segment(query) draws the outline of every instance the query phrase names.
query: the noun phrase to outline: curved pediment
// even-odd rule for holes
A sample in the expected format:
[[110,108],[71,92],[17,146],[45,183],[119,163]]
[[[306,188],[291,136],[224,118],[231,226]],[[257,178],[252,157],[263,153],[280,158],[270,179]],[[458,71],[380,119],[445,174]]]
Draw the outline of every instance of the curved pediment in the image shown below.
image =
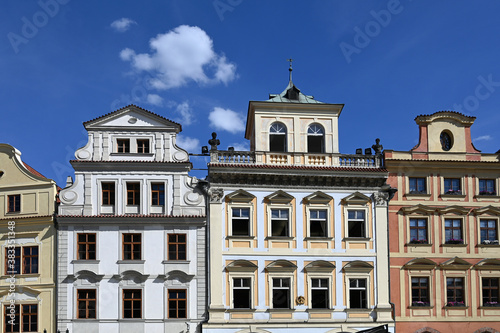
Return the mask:
[[456,257],[453,258],[448,260],[444,262],[439,265],[442,269],[461,270],[466,270],[468,269],[473,265],[468,262],[460,258]]
[[241,202],[248,203],[252,201],[255,197],[254,195],[244,190],[241,189],[226,195],[226,201],[235,202]]
[[416,258],[409,261],[404,265],[402,266],[406,269],[410,269],[429,270],[434,269],[437,265],[438,264],[429,259],[425,258]]
[[89,281],[90,283],[94,283],[101,280],[105,276],[103,275],[99,275],[92,271],[88,270],[82,270],[75,272],[74,275],[76,279],[83,279]]
[[166,280],[178,280],[182,282],[186,282],[190,280],[195,276],[193,275],[188,274],[183,271],[179,270],[171,270],[173,271],[169,271],[166,276]]
[[270,272],[292,272],[296,270],[297,266],[293,263],[287,260],[277,260],[272,262],[266,266],[266,270]]
[[307,272],[332,272],[335,268],[336,267],[333,263],[323,260],[317,260],[307,264],[303,269]]
[[287,193],[281,190],[279,190],[265,197],[266,200],[272,203],[290,203],[294,198],[294,197]]
[[499,259],[491,258],[485,258],[474,265],[474,268],[480,270],[500,270],[500,261]]
[[226,265],[226,270],[231,271],[238,271],[251,272],[257,270],[258,266],[255,264],[247,260],[236,260]]
[[347,272],[370,272],[374,268],[372,264],[368,263],[368,262],[356,260],[357,261],[352,261],[343,266],[343,270]]
[[437,211],[438,213],[443,214],[451,213],[455,214],[466,215],[469,211],[469,209],[465,208],[465,207],[453,205],[454,206],[450,206],[442,208],[438,208]]
[[305,201],[303,202],[314,204],[328,204],[333,198],[330,196],[320,191],[317,191],[310,195],[305,197],[303,200]]
[[420,204],[409,207],[403,207],[399,210],[404,214],[417,214],[415,213],[427,215],[431,214],[435,212],[435,208],[430,207],[425,205]]
[[371,202],[371,198],[359,192],[355,192],[350,195],[345,197],[341,200],[342,204],[366,204],[370,202]]
[[481,214],[493,215],[497,216],[500,215],[500,208],[498,208],[490,205],[488,206],[474,209],[473,212],[476,215],[483,215]]

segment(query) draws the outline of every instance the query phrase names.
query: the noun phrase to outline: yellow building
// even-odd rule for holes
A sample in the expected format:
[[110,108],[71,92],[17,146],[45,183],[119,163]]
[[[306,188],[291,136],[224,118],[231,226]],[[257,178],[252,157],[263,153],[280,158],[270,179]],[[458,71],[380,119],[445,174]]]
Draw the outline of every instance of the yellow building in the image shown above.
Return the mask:
[[15,148],[7,144],[0,144],[0,242],[1,246],[0,265],[1,272],[0,279],[1,325],[1,332],[41,332],[45,329],[49,332],[54,332],[55,328],[55,234],[54,215],[57,190],[55,181],[46,178],[21,160],[21,153]]

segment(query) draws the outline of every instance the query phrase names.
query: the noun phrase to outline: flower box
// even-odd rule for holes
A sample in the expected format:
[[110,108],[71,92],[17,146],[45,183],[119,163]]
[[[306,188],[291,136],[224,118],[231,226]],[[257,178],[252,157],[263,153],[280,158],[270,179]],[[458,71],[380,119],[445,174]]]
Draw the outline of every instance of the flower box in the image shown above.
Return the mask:
[[481,191],[480,190],[479,195],[494,196],[496,195],[496,192],[488,191]]
[[455,302],[448,302],[446,306],[451,307],[465,307],[465,303],[462,301],[457,301]]
[[488,307],[500,307],[500,303],[498,302],[487,302],[483,304],[483,306]]
[[443,194],[452,195],[460,195],[462,194],[461,190],[451,190],[451,189],[447,191]]
[[446,240],[446,244],[463,244],[463,239],[455,239],[451,238],[451,239]]
[[499,245],[499,241],[497,240],[489,241],[491,240],[484,240],[480,243],[483,245]]
[[410,244],[428,244],[428,241],[425,239],[411,239],[410,242]]
[[430,303],[429,302],[419,301],[413,301],[412,304],[412,306],[430,306]]

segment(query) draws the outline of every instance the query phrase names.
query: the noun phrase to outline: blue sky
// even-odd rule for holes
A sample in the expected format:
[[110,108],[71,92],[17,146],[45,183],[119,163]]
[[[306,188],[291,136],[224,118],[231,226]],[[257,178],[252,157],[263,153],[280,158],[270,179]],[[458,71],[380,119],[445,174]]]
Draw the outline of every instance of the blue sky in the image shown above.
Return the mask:
[[[418,141],[418,128],[414,121],[415,116],[443,110],[453,110],[478,117],[471,131],[475,146],[486,154],[499,151],[500,99],[500,2],[495,0],[473,1],[390,0],[372,1],[288,1],[213,0],[147,1],[44,0],[38,1],[3,0],[0,6],[0,96],[2,103],[2,119],[0,123],[0,142],[8,143],[21,150],[23,160],[62,186],[73,171],[68,161],[74,158],[74,151],[85,144],[87,139],[82,123],[132,103],[183,124],[179,145],[196,154],[216,130],[223,150],[232,145],[238,149],[248,149],[248,142],[244,138],[244,123],[249,100],[267,100],[269,93],[282,93],[288,82],[288,58],[293,58],[293,81],[301,91],[323,102],[346,104],[338,122],[341,153],[353,153],[356,148],[370,147],[378,136],[385,149],[410,150]],[[196,168],[206,167],[206,158],[193,159]],[[193,173],[203,178],[205,171]]]

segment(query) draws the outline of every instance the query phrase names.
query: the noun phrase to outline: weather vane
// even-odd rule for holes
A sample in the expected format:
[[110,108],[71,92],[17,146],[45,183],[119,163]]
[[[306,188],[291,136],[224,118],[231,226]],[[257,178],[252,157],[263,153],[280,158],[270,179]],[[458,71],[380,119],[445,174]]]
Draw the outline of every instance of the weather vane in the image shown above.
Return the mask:
[[289,73],[289,81],[292,81],[292,64],[293,60],[294,59],[290,58],[286,60],[290,62]]

